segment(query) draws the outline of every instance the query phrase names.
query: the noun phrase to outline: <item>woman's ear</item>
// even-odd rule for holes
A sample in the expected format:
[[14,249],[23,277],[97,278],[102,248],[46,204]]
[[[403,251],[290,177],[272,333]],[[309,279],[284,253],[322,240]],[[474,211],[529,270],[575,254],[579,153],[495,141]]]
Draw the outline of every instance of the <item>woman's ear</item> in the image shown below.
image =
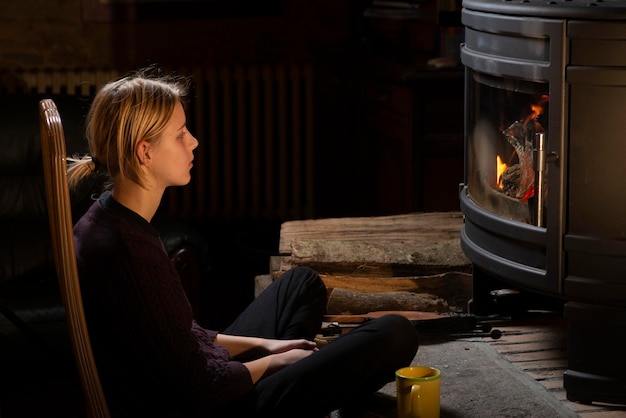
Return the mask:
[[147,165],[149,164],[151,159],[150,154],[150,145],[148,142],[144,141],[140,141],[137,146],[136,149],[136,155],[141,165]]

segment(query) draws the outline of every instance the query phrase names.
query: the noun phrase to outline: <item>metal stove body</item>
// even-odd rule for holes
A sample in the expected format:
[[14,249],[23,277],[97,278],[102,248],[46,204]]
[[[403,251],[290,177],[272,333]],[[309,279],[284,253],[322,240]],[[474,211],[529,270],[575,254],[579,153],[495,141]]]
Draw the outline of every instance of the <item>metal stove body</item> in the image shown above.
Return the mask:
[[461,60],[466,69],[465,142],[465,179],[460,191],[461,209],[466,219],[461,236],[462,249],[474,264],[474,309],[489,311],[489,292],[502,283],[564,301],[568,330],[568,368],[563,379],[568,398],[575,401],[626,403],[626,361],[618,344],[626,333],[626,167],[626,2],[611,0],[594,2],[574,0],[548,1],[464,0],[462,13],[466,39],[461,49]]

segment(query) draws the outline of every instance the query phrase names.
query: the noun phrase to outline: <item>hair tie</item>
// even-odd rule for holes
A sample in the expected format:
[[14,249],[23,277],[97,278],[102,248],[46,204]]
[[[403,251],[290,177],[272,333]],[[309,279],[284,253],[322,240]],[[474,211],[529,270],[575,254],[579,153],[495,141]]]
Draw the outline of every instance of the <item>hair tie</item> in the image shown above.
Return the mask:
[[95,157],[91,157],[91,160],[94,165],[94,172],[98,172],[100,171],[102,167],[100,163]]

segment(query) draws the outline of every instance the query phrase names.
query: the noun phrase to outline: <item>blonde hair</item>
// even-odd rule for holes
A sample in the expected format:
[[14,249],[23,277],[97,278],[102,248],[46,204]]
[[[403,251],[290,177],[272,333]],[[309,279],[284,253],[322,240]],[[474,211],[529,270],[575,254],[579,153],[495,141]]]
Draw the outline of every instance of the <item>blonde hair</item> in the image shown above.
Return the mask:
[[152,144],[158,140],[172,115],[178,102],[182,102],[187,93],[187,83],[182,79],[171,76],[152,76],[145,69],[106,84],[96,94],[87,116],[86,127],[86,135],[89,147],[89,155],[69,158],[68,179],[72,189],[76,188],[82,179],[96,172],[106,172],[113,180],[120,175],[127,178],[144,187],[139,161],[135,154],[136,147],[142,140]]

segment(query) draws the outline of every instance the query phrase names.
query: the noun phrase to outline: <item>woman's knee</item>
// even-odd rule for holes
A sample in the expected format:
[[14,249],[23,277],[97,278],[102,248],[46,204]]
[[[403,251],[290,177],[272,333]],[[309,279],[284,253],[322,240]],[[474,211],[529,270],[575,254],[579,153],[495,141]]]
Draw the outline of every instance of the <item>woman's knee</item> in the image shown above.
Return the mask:
[[325,296],[326,296],[326,287],[323,281],[318,273],[313,269],[309,267],[303,266],[296,266],[287,272],[292,276],[292,280],[296,280],[300,283],[304,283],[308,287],[316,290]]
[[390,314],[379,318],[380,323],[379,325],[383,332],[388,343],[391,347],[395,347],[400,351],[406,352],[406,355],[412,358],[418,350],[419,344],[418,332],[414,324],[404,316],[395,314]]
[[305,266],[297,266],[292,268],[289,272],[295,276],[314,281],[321,281],[321,278],[317,272],[313,269],[309,267]]

